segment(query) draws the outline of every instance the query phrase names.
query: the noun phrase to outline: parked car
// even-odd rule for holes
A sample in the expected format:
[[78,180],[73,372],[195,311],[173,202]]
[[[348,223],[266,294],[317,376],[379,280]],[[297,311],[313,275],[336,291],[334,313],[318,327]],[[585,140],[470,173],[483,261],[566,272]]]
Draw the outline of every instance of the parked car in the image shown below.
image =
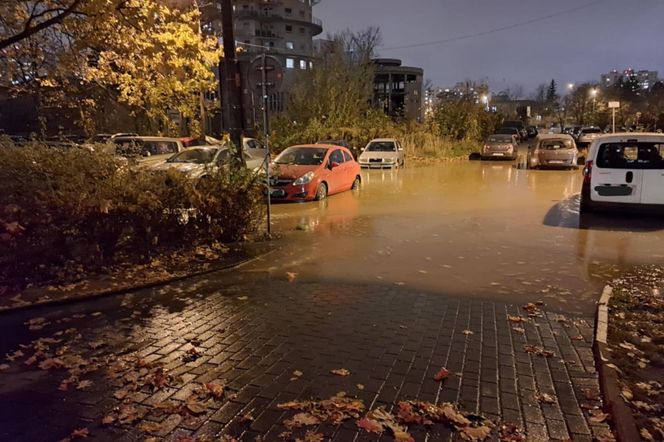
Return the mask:
[[405,157],[403,148],[398,140],[394,139],[374,139],[368,143],[366,147],[362,151],[358,159],[360,166],[364,168],[396,168],[405,166]]
[[181,141],[175,138],[134,136],[130,137],[117,137],[112,140],[117,155],[137,158],[141,165],[148,166],[152,166],[164,162],[173,155],[184,150],[185,148]]
[[580,131],[576,141],[579,148],[588,148],[594,139],[602,135],[602,129],[595,127],[583,127]]
[[358,189],[361,184],[360,166],[353,158],[351,152],[346,147],[327,145],[299,145],[287,148],[276,158],[271,167],[271,198],[275,200],[300,202],[305,201],[325,199],[329,195],[353,189]]
[[529,147],[527,161],[528,167],[533,169],[540,168],[562,168],[575,169],[577,166],[578,150],[574,140],[570,135],[564,134],[542,134],[537,137]]
[[522,140],[521,134],[519,130],[519,129],[512,127],[506,127],[504,126],[499,129],[496,133],[496,135],[510,135],[515,136],[517,142],[520,143]]
[[537,127],[535,126],[529,126],[526,128],[527,138],[535,138],[538,134],[539,133]]
[[624,133],[612,135],[605,135],[595,139],[590,148],[584,171],[584,179],[581,196],[580,212],[585,213],[603,209],[655,209],[664,210],[664,135],[653,133]]
[[517,158],[518,154],[518,143],[514,135],[495,134],[488,137],[485,141],[481,154],[481,159],[494,159],[498,158],[503,159],[509,159],[513,160]]
[[[227,167],[230,164],[234,154],[228,147],[216,146],[195,146],[182,151],[172,156],[165,162],[153,166],[153,170],[177,170],[186,174],[194,179],[198,179],[203,178],[223,167]],[[245,160],[247,168],[256,171],[260,170],[264,160],[263,158],[256,158],[251,156],[245,152]]]

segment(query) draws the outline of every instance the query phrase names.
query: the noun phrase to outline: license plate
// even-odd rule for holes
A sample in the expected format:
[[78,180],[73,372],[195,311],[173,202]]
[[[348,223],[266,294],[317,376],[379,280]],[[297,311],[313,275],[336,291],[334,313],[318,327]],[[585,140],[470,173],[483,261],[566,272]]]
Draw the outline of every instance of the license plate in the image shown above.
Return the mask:
[[504,156],[504,153],[494,153],[491,155],[496,156]]
[[277,189],[272,191],[271,194],[272,197],[282,197],[285,195],[285,191],[281,189]]

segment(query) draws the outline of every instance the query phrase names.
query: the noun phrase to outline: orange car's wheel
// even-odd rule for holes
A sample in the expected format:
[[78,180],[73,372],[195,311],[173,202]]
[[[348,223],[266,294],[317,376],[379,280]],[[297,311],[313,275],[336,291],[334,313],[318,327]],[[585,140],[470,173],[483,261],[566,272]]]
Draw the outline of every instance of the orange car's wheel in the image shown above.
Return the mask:
[[327,199],[328,190],[327,185],[324,183],[320,183],[317,189],[315,199],[316,201],[320,201],[325,199],[326,197]]
[[354,190],[358,190],[361,186],[361,178],[358,176],[356,176],[352,185],[351,189]]

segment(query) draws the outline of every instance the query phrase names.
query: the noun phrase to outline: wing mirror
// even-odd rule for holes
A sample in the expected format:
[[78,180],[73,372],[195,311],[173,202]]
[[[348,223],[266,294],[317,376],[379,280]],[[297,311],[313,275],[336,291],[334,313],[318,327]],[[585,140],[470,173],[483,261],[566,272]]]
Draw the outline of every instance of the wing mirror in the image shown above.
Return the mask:
[[337,162],[331,162],[329,167],[330,169],[331,170],[332,170],[340,166],[341,165]]

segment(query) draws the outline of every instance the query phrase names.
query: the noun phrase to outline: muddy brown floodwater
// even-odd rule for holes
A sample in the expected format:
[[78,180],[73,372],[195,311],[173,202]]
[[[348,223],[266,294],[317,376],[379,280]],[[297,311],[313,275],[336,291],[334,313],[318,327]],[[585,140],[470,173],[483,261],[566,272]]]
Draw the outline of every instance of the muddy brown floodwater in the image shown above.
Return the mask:
[[276,205],[273,212],[273,229],[284,234],[282,250],[250,269],[281,277],[287,272],[297,272],[299,280],[330,280],[393,284],[446,295],[469,296],[513,302],[544,301],[550,309],[579,314],[591,314],[604,282],[626,268],[639,264],[664,264],[664,220],[595,216],[587,229],[579,227],[578,198],[582,181],[581,171],[539,171],[518,169],[506,162],[458,162],[424,167],[410,167],[397,171],[363,171],[363,188],[357,192],[347,192],[316,203]]

